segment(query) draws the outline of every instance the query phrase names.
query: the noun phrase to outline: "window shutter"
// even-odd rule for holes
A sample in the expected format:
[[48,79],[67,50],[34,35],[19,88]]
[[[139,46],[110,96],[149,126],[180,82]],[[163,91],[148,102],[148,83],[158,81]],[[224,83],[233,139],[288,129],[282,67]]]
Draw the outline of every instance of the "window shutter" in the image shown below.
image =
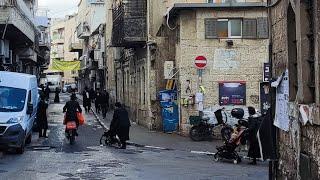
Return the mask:
[[217,20],[215,19],[209,18],[211,19],[205,19],[205,38],[208,39],[213,38],[217,38]]
[[256,19],[243,19],[243,32],[242,34],[243,38],[256,38],[257,36],[257,23]]
[[268,22],[267,17],[261,17],[257,18],[257,34],[258,38],[265,39],[267,39],[269,35],[268,32]]

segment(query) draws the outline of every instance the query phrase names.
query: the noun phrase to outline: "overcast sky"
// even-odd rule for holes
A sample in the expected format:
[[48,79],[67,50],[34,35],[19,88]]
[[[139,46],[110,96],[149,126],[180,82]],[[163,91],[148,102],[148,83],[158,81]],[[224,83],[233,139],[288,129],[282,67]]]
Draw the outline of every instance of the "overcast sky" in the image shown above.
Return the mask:
[[49,10],[49,17],[54,18],[61,18],[65,16],[66,15],[76,12],[77,8],[77,4],[78,4],[80,0],[39,0],[39,8],[45,8]]

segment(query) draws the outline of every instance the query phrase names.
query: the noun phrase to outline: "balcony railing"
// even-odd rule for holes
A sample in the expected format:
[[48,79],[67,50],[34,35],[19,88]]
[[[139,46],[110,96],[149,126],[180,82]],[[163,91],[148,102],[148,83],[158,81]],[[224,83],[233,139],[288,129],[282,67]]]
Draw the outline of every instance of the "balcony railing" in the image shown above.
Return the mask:
[[137,44],[145,43],[147,39],[147,29],[146,20],[147,4],[146,0],[129,0],[124,3],[121,3],[117,6],[113,8],[113,23],[112,42],[114,46],[129,46]]

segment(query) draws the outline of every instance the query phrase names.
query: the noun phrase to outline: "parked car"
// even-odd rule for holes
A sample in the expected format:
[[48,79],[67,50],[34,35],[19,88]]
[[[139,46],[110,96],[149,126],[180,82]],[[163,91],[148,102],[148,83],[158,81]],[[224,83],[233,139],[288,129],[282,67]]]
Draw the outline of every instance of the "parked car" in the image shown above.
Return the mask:
[[36,76],[27,74],[8,72],[0,71],[0,148],[5,150],[10,149],[15,149],[17,153],[22,154],[26,143],[31,143],[32,133],[32,129],[37,112],[38,100],[38,88]]

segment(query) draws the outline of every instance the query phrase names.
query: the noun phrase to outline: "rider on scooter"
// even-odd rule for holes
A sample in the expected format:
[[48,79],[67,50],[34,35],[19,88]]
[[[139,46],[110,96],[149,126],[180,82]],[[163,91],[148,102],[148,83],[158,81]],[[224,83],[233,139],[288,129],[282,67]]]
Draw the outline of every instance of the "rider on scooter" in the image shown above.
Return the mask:
[[71,100],[67,102],[63,108],[63,112],[67,112],[66,113],[64,124],[66,124],[68,122],[72,121],[76,122],[78,128],[79,124],[79,121],[76,113],[78,112],[82,113],[82,110],[78,102],[77,103],[77,98],[75,94],[73,93],[71,96]]

